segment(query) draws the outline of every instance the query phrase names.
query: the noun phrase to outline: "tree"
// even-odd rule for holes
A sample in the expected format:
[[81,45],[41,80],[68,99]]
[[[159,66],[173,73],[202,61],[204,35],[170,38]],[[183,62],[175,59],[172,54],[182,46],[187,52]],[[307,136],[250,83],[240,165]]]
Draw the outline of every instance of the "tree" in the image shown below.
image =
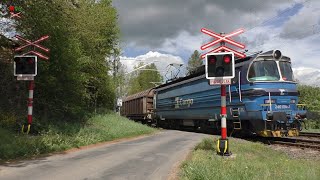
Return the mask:
[[203,65],[202,59],[200,58],[200,54],[196,49],[191,56],[188,61],[187,72],[187,74],[191,74],[194,70],[202,65]]
[[[110,68],[109,73],[112,77],[113,81],[113,85],[115,88],[116,99],[120,98],[126,95],[127,93],[127,88],[128,84],[126,81],[125,74],[126,70],[126,66],[123,65],[120,60],[120,49],[115,49],[111,51],[113,54],[109,57],[107,57],[107,63],[108,63]],[[115,103],[115,108],[116,106],[116,101]]]
[[141,63],[136,67],[133,68],[136,69],[140,67],[143,67],[142,70],[137,70],[129,82],[130,86],[129,90],[129,94],[134,94],[141,91],[146,90],[155,86],[153,83],[154,82],[162,82],[163,80],[163,78],[157,69],[154,63],[151,64],[146,66],[143,66],[143,63]]
[[[320,88],[318,87],[309,86],[305,85],[298,85],[298,89],[300,93],[299,100],[298,104],[306,104],[307,110],[307,117],[310,121],[309,120],[309,127],[312,128],[316,128],[316,129],[320,128]],[[311,122],[313,119],[315,121]]]

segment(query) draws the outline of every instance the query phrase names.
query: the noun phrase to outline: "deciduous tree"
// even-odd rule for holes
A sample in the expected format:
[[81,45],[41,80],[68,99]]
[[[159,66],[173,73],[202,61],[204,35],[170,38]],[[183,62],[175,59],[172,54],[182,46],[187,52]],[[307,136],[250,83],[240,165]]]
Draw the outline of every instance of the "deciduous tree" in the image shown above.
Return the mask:
[[202,65],[203,65],[202,59],[200,57],[200,53],[196,50],[195,50],[189,59],[188,62],[187,70],[187,74],[190,74],[195,70]]

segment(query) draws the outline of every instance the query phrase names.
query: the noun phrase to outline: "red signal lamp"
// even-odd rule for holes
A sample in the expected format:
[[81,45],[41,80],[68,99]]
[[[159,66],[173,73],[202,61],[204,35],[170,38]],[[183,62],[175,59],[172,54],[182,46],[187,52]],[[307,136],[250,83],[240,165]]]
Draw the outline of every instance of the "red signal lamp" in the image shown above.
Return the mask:
[[216,62],[216,56],[210,56],[209,63],[210,64],[215,64]]
[[223,56],[223,61],[227,64],[229,64],[231,61],[231,56],[230,55],[227,55]]
[[11,5],[9,7],[9,11],[12,12],[16,11],[15,10],[15,7]]
[[31,58],[28,59],[28,64],[33,64],[34,62],[35,61]]

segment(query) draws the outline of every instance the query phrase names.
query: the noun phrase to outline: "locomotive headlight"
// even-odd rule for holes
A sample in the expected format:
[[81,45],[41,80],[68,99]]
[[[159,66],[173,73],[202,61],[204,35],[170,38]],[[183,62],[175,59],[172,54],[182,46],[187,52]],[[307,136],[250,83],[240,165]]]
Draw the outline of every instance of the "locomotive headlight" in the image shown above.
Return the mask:
[[290,102],[290,104],[295,104],[296,102],[296,100],[295,99],[291,99]]
[[273,57],[278,60],[279,58],[280,60],[282,56],[281,51],[277,50],[276,49],[273,53]]
[[[264,102],[266,104],[270,104],[270,100],[269,99],[265,99]],[[275,99],[271,99],[271,104],[275,104],[276,102],[276,100]]]

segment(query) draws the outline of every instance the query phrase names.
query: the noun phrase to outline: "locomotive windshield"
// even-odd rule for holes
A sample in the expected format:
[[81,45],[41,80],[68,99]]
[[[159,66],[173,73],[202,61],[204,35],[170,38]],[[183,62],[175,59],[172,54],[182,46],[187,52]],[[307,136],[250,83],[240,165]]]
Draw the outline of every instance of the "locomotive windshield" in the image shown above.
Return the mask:
[[271,61],[267,60],[269,61],[254,61],[250,68],[248,77],[250,81],[276,81],[280,79],[280,76],[278,70],[276,61]]
[[287,62],[280,61],[279,64],[281,72],[282,79],[285,81],[293,81],[293,73],[291,67],[291,63]]
[[[257,61],[253,62],[249,70],[249,72],[248,77],[249,81],[279,81],[281,77],[283,81],[293,81],[293,73],[291,67],[291,63],[287,61],[279,61],[267,60],[263,60],[261,61]],[[281,72],[281,76],[280,75],[278,68]],[[278,67],[279,64],[279,69]]]

